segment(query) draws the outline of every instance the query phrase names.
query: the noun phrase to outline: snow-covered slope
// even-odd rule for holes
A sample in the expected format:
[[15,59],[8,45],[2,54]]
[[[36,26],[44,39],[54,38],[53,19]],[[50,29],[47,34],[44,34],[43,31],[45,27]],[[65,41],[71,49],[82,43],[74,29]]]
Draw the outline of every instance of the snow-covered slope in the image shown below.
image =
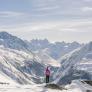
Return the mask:
[[2,76],[6,76],[6,80],[8,78],[13,80],[14,81],[19,83],[22,84],[32,83],[32,82],[29,76],[26,75],[28,74],[23,73],[23,71],[19,68],[27,61],[24,61],[32,58],[32,54],[31,53],[29,54],[22,51],[13,50],[11,49],[7,49],[3,47],[0,47],[0,73]]
[[[32,53],[27,51],[28,52],[22,51],[20,51],[12,49],[6,48],[2,46],[0,46],[0,75],[5,76],[4,79],[5,77],[7,81],[8,79],[16,82],[21,84],[36,83],[40,83],[44,82],[44,71],[46,67],[47,64],[48,66],[49,61],[48,62],[43,61],[45,62],[41,62],[45,59],[41,56],[40,57],[35,54]],[[54,63],[53,65],[50,61],[50,67],[53,68],[53,72],[55,68],[55,72],[57,68],[55,67],[58,67],[58,62],[57,64],[55,60],[55,63],[54,61],[51,62],[54,62]],[[54,60],[50,58],[48,59],[50,60]],[[47,59],[45,58],[46,61],[49,60]],[[1,80],[0,82],[2,82]]]
[[41,63],[42,63],[48,66],[59,67],[60,67],[60,63],[48,55],[45,51],[45,49],[43,50],[41,50],[35,53],[38,57]]
[[47,88],[43,86],[45,85],[40,84],[42,85],[35,85],[37,84],[33,85],[0,85],[0,92],[92,92],[92,87],[86,84],[85,84],[78,80],[73,81],[70,85],[65,86],[65,89],[67,90],[62,89],[64,90],[57,89],[53,88],[55,89],[51,88]]
[[6,32],[0,32],[0,45],[2,45],[6,48],[9,48],[19,50],[29,50],[29,47],[28,46],[24,41],[17,37],[10,34]]
[[55,60],[53,59],[43,51],[38,53],[35,53],[31,52],[31,51],[28,45],[22,40],[21,39],[6,32],[0,32],[0,74],[3,74],[7,76],[11,79],[19,83],[24,84],[34,82],[39,83],[44,82],[44,71],[46,67],[46,65],[50,65],[51,68],[53,68],[53,72],[56,71],[57,67],[59,67],[60,63],[59,63]]
[[60,59],[61,65],[61,67],[60,68],[54,76],[55,80],[56,78],[55,82],[58,83],[62,84],[63,83],[68,83],[72,81],[70,80],[79,79],[84,79],[91,80],[92,78],[92,65],[91,67],[92,63],[92,56],[91,58],[92,52],[92,42],[88,43],[90,44],[87,44],[84,46],[75,50],[72,52],[66,55]]
[[66,88],[69,90],[67,91],[72,90],[69,92],[73,92],[71,91],[76,92],[92,92],[92,86],[91,86],[84,81],[78,80],[73,80],[71,84],[67,85],[66,84]]
[[20,51],[12,49],[6,48],[1,46],[0,49],[0,75],[5,76],[6,80],[10,79],[11,80],[21,84],[35,83],[33,82],[38,83],[42,82],[41,81],[41,78],[44,77],[44,73],[45,65],[40,62],[37,57],[37,55],[33,60],[33,54],[29,52]]

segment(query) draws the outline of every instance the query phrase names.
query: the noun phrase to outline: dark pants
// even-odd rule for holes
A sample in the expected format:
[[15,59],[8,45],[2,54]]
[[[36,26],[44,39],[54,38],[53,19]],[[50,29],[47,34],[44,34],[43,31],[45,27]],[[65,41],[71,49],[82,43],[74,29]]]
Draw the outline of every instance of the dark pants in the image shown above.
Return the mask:
[[46,76],[46,83],[49,83],[49,76]]

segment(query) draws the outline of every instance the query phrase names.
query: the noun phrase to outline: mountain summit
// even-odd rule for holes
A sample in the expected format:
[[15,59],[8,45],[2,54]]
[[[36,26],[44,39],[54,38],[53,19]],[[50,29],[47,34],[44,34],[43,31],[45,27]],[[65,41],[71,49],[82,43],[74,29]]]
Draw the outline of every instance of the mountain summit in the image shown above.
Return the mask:
[[27,44],[22,40],[19,38],[15,36],[13,36],[10,34],[6,32],[0,32],[0,45],[2,45],[6,48],[9,48],[19,50],[27,50],[28,48]]

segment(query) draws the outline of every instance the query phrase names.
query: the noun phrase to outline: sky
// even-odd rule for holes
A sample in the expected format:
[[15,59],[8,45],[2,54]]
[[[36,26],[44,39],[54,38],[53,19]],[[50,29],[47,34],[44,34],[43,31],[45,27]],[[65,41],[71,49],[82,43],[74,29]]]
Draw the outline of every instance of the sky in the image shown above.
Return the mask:
[[43,39],[47,38],[49,41],[53,42],[58,41],[62,41],[71,42],[76,41],[84,43],[88,42],[92,40],[92,0],[0,0],[0,31],[6,31],[14,35],[26,40],[30,40],[38,38],[39,39]]

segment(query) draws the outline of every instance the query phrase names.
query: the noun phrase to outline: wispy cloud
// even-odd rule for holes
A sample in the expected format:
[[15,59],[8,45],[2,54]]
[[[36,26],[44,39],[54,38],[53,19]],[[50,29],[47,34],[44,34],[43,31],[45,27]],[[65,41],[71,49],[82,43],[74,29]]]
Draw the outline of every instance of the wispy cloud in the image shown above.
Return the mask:
[[49,6],[51,7],[43,7],[37,8],[34,10],[39,11],[49,10],[47,11],[51,10],[54,10],[60,8],[59,6],[51,6],[53,7]]
[[[15,1],[10,0],[6,0],[6,2],[3,0],[1,1],[0,2],[0,31],[4,30],[22,37],[23,38],[27,39],[38,38],[48,38],[51,40],[65,40],[67,41],[72,40],[76,40],[80,41],[82,38],[82,41],[86,41],[90,40],[91,37],[92,39],[92,0],[13,0]],[[5,4],[6,4],[6,6],[2,5]],[[5,3],[8,2],[8,4]]]
[[86,2],[91,2],[92,0],[82,0]]
[[49,22],[51,21],[45,22],[40,22],[30,23],[26,23],[18,25],[15,25],[11,27],[12,26],[4,26],[0,27],[0,31],[7,31],[24,39],[30,40],[34,38],[35,40],[35,38],[39,38],[42,39],[47,38],[51,41],[74,41],[85,42],[89,41],[92,37],[92,21],[84,20],[86,21],[55,21],[51,22],[53,21]]
[[44,31],[48,30],[49,31],[53,31],[51,32],[56,31],[57,32],[58,31],[62,31],[71,32],[69,31],[74,32],[87,32],[92,30],[92,21],[90,20],[86,20],[82,21],[84,20],[80,21],[81,20],[77,21],[70,21],[72,22],[68,21],[61,21],[63,22],[59,21],[55,21],[51,22],[53,21],[41,22],[28,23],[24,23],[19,25],[20,24],[16,25],[12,25],[12,28],[11,25],[3,26],[1,27],[5,29],[18,30],[18,31],[21,30],[24,32],[29,31],[35,32],[33,31],[39,32],[40,31]]
[[92,12],[92,7],[83,7],[81,10],[84,12]]
[[0,11],[0,17],[17,17],[25,15],[23,14],[25,13],[11,11]]

